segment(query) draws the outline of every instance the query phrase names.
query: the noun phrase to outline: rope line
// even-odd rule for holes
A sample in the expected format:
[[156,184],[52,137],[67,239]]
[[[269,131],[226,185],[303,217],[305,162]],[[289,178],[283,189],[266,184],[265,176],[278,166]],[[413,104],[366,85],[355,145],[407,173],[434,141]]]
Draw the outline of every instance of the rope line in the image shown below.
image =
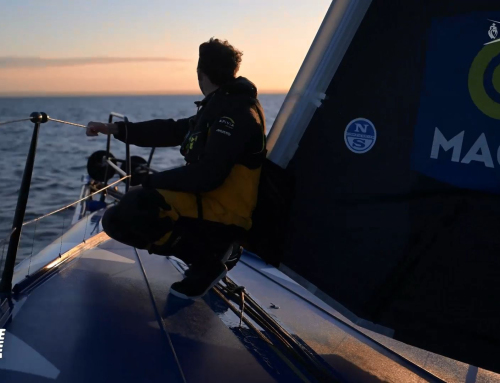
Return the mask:
[[[37,218],[30,221],[24,222],[22,226],[28,225],[54,214],[70,207],[99,193],[104,190],[105,190],[130,177],[130,175],[121,178],[117,181],[87,196],[61,208],[56,210]],[[70,122],[53,118],[47,116],[47,120],[63,124],[84,128],[87,126],[84,125]],[[30,121],[32,117],[28,118],[0,122],[0,125],[4,125],[12,123],[26,121]],[[14,229],[10,235],[6,238],[10,238],[15,229]],[[122,117],[121,115],[115,114],[118,117]],[[0,246],[2,243],[0,241]]]
[[90,215],[91,214],[87,214],[86,223],[85,225],[83,238],[82,242],[85,243],[86,241],[85,239],[87,230],[88,222]]
[[14,232],[15,232],[16,228],[13,228],[9,234],[3,239],[0,241],[0,245],[2,245],[6,243],[9,238],[10,240],[10,238]]
[[[339,381],[338,374],[313,351],[310,347],[299,342],[262,308],[258,303],[254,301],[250,295],[246,295],[248,302],[245,306],[247,315],[267,333],[273,335],[276,339],[293,358],[301,364],[303,368],[307,371],[319,382],[334,382]],[[243,303],[239,295],[245,287],[236,285],[233,281],[226,277],[224,282],[227,286],[221,288],[220,284],[215,286],[223,291],[229,293],[229,299],[239,301],[241,307]]]
[[353,324],[348,323],[348,321],[342,319],[338,316],[329,312],[329,311],[316,304],[292,289],[282,284],[270,277],[254,266],[243,260],[239,260],[243,264],[274,283],[306,302],[320,311],[330,317],[362,336],[367,338],[375,344],[386,351],[394,357],[403,361],[420,372],[424,375],[428,375],[424,378],[434,381],[445,383],[446,382],[436,375],[422,366],[401,354],[360,330]]
[[57,119],[51,118],[52,117],[47,117],[47,120],[63,124],[80,127],[85,128],[87,128],[87,126],[85,125],[69,122]]
[[63,214],[62,219],[62,223],[61,238],[59,254],[60,258],[62,254],[62,249],[64,233],[65,221],[65,217]]
[[34,228],[32,244],[30,256],[29,263],[28,271],[27,276],[30,276],[30,270],[33,253],[35,240],[36,234],[37,225],[38,221],[34,223],[36,224],[35,225]]
[[125,176],[103,188],[102,188],[95,192],[70,204],[42,216],[29,221],[23,223],[23,226],[28,225],[47,217],[70,207],[99,193],[104,190],[109,188],[131,176]]
[[11,231],[5,238],[0,241],[0,245],[2,246],[2,252],[0,260],[0,272],[2,269],[4,259],[5,247],[7,243],[7,241],[12,235],[16,230],[15,226]]
[[32,119],[30,118],[25,118],[23,119],[13,120],[2,122],[0,122],[0,126],[2,125],[6,125],[12,123],[27,121],[29,121]]
[[0,241],[0,246],[2,246],[2,252],[0,260],[0,273],[3,269],[3,265],[4,259],[5,246],[7,245],[7,242],[16,230],[15,226],[11,231],[5,238]]
[[4,243],[2,247],[2,254],[0,260],[0,270],[3,270],[2,266],[3,266],[4,257],[5,247],[6,243]]
[[[79,124],[66,121],[53,118],[47,116],[47,121],[51,121],[68,125],[80,127],[85,128],[88,126],[80,124]],[[19,119],[6,121],[0,122],[0,126],[9,124],[19,122],[31,121],[31,116],[27,118]]]

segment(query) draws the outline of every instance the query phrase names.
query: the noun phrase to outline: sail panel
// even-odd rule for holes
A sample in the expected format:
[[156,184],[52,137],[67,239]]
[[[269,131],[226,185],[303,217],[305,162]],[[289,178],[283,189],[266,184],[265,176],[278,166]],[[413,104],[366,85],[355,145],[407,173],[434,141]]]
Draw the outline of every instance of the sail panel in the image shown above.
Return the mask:
[[314,114],[285,172],[294,179],[294,197],[290,211],[282,264],[360,317],[393,329],[395,338],[428,350],[492,370],[500,369],[494,356],[500,350],[500,336],[497,330],[500,312],[496,307],[500,290],[497,278],[500,268],[498,225],[500,221],[500,148],[500,42],[498,32],[500,13],[497,2],[489,0],[409,0],[401,3],[376,0],[371,4],[326,92],[326,98]]

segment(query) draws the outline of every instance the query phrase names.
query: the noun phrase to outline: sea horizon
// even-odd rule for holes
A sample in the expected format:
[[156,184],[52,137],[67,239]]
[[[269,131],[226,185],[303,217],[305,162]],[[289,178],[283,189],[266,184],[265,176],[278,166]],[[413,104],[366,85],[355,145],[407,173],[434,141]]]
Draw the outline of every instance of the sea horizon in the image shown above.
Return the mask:
[[[61,98],[72,97],[76,98],[91,97],[137,97],[160,96],[200,96],[204,96],[199,92],[168,92],[154,93],[155,92],[138,93],[68,93],[0,93],[0,99],[29,98]],[[258,95],[286,95],[289,91],[259,91]]]

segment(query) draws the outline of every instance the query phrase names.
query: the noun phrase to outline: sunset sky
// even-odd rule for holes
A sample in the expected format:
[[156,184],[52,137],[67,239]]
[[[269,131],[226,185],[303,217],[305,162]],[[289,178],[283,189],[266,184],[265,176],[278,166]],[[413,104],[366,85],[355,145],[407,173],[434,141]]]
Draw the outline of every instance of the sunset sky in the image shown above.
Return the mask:
[[255,82],[261,93],[287,92],[330,5],[331,0],[90,0],[0,0],[0,95],[38,94],[174,94],[199,93],[196,75],[198,45],[213,36],[227,40],[244,53],[240,74]]

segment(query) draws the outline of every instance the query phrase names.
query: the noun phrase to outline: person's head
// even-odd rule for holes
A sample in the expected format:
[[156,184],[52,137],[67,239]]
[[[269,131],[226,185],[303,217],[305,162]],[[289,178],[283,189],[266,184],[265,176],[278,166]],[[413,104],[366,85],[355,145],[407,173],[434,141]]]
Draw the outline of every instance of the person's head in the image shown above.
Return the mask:
[[207,42],[202,43],[199,48],[199,59],[197,68],[199,87],[205,96],[231,80],[234,79],[240,67],[242,52],[236,49],[226,41],[212,38]]

